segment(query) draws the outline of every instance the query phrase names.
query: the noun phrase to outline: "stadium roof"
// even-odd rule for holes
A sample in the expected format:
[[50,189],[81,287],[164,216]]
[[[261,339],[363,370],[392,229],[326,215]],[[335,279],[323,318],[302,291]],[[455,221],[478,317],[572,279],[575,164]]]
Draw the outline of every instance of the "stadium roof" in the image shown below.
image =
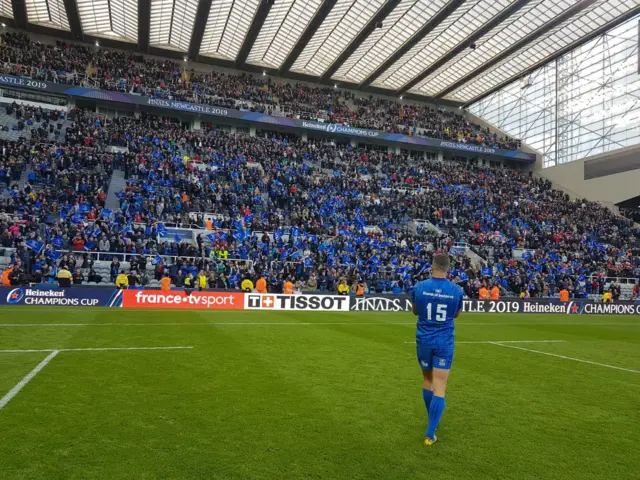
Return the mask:
[[371,92],[408,96],[420,99],[438,98],[466,104],[484,96],[640,12],[638,0],[58,0],[0,0],[0,14],[11,26],[78,40],[100,40],[106,45],[173,57],[273,74],[300,80],[313,81]]

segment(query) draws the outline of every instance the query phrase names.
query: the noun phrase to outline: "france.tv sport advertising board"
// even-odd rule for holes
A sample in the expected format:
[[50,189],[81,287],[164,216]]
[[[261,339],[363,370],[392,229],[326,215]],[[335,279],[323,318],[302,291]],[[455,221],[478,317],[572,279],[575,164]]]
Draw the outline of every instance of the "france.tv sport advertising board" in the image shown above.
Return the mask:
[[112,288],[82,288],[76,287],[60,288],[54,286],[50,287],[34,286],[36,287],[21,286],[19,287],[0,287],[0,305],[25,305],[58,306],[103,307],[120,307],[122,303],[123,291]]
[[211,292],[192,292],[188,295],[186,292],[177,290],[173,291],[147,290],[125,290],[123,293],[123,300],[122,305],[126,308],[153,308],[176,309],[210,309],[239,310],[244,309],[244,304],[243,293]]

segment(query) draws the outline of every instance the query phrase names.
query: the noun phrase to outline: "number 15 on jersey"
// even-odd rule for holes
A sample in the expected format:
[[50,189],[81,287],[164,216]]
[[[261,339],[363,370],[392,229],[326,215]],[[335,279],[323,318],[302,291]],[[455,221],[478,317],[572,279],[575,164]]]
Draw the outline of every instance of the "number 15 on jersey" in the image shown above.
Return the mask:
[[[427,320],[430,321],[434,320],[437,322],[445,322],[447,319],[447,304],[438,304],[428,303],[426,307],[427,313]],[[435,314],[435,318],[432,317],[432,310]]]

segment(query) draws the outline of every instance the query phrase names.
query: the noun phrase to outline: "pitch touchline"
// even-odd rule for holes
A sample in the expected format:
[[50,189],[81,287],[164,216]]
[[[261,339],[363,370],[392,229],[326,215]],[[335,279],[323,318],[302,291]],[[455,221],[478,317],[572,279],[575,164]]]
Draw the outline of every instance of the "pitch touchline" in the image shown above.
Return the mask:
[[[504,341],[456,341],[455,344],[493,344],[516,343],[566,343],[566,340],[506,340]],[[415,341],[408,342],[408,341],[404,344],[416,344]]]
[[[0,328],[7,327],[11,328],[16,327],[79,327],[102,326],[267,326],[271,325],[276,326],[292,326],[335,325],[354,325],[387,326],[393,325],[398,326],[411,326],[415,327],[416,322],[298,322],[188,322],[142,323],[115,323],[36,323],[22,324],[18,323],[4,324],[0,323]],[[589,322],[585,323],[569,322],[556,322],[506,323],[477,322],[470,323],[456,323],[456,325],[463,326],[518,326],[535,325],[539,326],[548,325],[603,326],[640,326],[640,322],[635,323],[627,322]]]
[[508,348],[516,349],[525,351],[549,356],[577,362],[609,368],[633,373],[640,374],[640,371],[596,362],[560,355],[552,353],[546,352],[505,344],[505,342],[487,342],[492,344]]

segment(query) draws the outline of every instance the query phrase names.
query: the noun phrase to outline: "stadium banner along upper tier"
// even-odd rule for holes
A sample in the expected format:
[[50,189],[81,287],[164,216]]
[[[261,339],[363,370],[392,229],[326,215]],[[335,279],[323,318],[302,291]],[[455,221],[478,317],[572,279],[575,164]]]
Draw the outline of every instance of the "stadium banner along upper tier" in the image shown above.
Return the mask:
[[436,139],[392,133],[343,125],[272,116],[256,112],[242,111],[230,108],[165,99],[142,96],[38,80],[10,75],[0,75],[0,84],[8,87],[60,94],[68,96],[134,105],[141,105],[198,114],[202,118],[210,117],[218,121],[220,117],[310,131],[317,131],[325,133],[402,144],[409,147],[418,146],[496,156],[527,163],[536,162],[536,155],[519,151],[514,151]]
[[244,304],[243,293],[233,292],[192,292],[188,294],[184,291],[176,290],[172,291],[148,290],[125,290],[123,293],[123,307],[128,308],[152,308],[175,309],[211,309],[240,310],[244,309]]
[[66,288],[43,286],[22,286],[18,287],[0,287],[0,305],[28,305],[61,306],[102,307],[120,307],[122,303],[123,291],[112,288],[93,288],[71,287]]

